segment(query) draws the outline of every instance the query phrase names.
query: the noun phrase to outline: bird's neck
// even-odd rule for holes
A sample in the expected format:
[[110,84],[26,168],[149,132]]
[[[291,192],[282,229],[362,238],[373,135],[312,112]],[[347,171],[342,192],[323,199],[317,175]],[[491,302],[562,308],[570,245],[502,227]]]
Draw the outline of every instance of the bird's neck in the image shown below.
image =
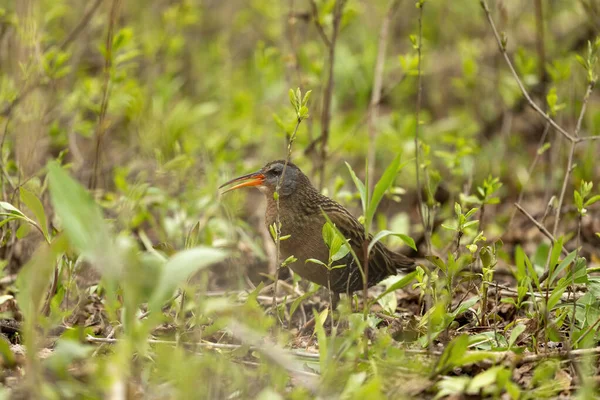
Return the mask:
[[319,210],[320,198],[322,197],[314,187],[310,186],[295,191],[291,194],[287,196],[279,196],[279,210],[278,212],[277,202],[272,195],[267,195],[266,221],[269,226],[277,220],[277,214],[279,214],[279,218],[282,223],[290,222],[302,216],[315,214],[320,212]]

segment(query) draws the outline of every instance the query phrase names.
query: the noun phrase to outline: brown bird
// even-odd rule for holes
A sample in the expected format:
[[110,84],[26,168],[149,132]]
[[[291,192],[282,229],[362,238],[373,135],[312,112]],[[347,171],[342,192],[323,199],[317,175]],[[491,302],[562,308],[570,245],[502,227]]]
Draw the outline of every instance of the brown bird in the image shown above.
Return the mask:
[[[280,241],[280,250],[283,261],[293,254],[298,260],[288,265],[292,270],[303,278],[331,289],[335,293],[349,293],[363,289],[363,278],[351,252],[333,264],[346,267],[332,269],[329,274],[325,266],[305,261],[312,258],[327,263],[329,256],[329,250],[322,237],[322,228],[326,221],[322,213],[323,210],[347,240],[361,262],[364,258],[364,244],[365,232],[363,226],[353,215],[337,202],[321,194],[313,186],[308,178],[297,166],[290,162],[285,166],[285,160],[277,160],[268,163],[257,172],[242,176],[223,184],[220,188],[233,183],[239,183],[222,193],[244,187],[255,186],[267,196],[266,221],[267,228],[276,222],[277,214],[277,205],[273,195],[279,181],[283,175],[279,192],[281,236],[290,235],[286,240]],[[407,272],[415,269],[414,261],[406,256],[392,251],[378,241],[373,247],[369,255],[368,281],[367,286],[373,286],[388,276],[393,275],[399,270]],[[373,238],[369,234],[369,241]]]

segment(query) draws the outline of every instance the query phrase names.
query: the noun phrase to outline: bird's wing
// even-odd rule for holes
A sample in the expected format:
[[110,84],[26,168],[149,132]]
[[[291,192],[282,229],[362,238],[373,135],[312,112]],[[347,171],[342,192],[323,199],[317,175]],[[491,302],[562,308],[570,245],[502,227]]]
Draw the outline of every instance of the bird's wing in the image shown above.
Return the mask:
[[[357,219],[340,205],[334,205],[323,209],[330,219],[348,241],[359,259],[360,263],[364,263],[364,247],[365,234],[363,225],[359,223]],[[370,283],[376,283],[388,275],[396,273],[396,267],[394,261],[391,257],[393,253],[385,248],[379,241],[373,247],[369,256],[369,279]],[[369,235],[369,243],[372,239],[372,235]],[[371,282],[373,278],[375,281]]]

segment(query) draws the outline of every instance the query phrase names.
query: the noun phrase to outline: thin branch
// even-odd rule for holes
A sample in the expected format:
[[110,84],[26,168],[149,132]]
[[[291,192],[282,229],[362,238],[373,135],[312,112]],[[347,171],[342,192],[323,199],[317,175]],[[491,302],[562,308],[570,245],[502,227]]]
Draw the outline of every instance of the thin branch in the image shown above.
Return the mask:
[[[421,169],[420,130],[420,115],[422,99],[422,21],[424,1],[421,1],[419,6],[418,29],[418,43],[417,47],[418,61],[418,77],[417,86],[416,115],[415,138],[414,136],[415,156],[416,180],[418,204],[418,209],[422,224],[424,237],[427,249],[427,254],[431,254],[431,239],[429,234],[430,224],[430,219],[429,210],[423,201],[421,175]],[[428,177],[425,175],[426,183]]]
[[107,32],[105,48],[106,52],[104,70],[104,78],[101,104],[98,121],[95,132],[95,150],[93,164],[93,171],[88,185],[89,189],[95,189],[97,184],[98,174],[98,170],[100,162],[100,151],[102,142],[105,132],[105,120],[108,107],[110,88],[110,81],[113,58],[113,53],[112,51],[115,25],[117,24],[118,15],[122,0],[113,0],[110,12],[108,32]]
[[381,100],[383,81],[383,74],[385,65],[386,51],[390,24],[391,20],[399,6],[399,0],[391,0],[388,9],[381,26],[379,37],[378,51],[374,71],[373,86],[368,114],[368,123],[369,139],[367,159],[368,159],[368,176],[369,192],[372,192],[374,181],[375,164],[376,136],[377,132],[376,127],[379,111],[379,105]]
[[[518,203],[514,203],[515,207],[533,223],[537,227],[539,231],[543,234],[551,241],[552,245],[556,244],[556,239],[546,228],[546,227],[541,224],[528,212]],[[562,252],[564,255],[568,255],[568,252],[564,246],[562,248]]]
[[600,136],[587,136],[585,137],[581,137],[577,139],[577,141],[578,143],[588,141],[600,140]]
[[336,43],[341,23],[342,15],[346,0],[336,0],[334,8],[332,35],[328,48],[329,52],[329,59],[328,78],[323,100],[321,119],[321,158],[319,164],[319,173],[320,179],[318,188],[323,189],[325,181],[325,167],[328,151],[328,142],[330,129],[331,115],[331,106],[333,94],[334,80],[334,73],[335,55]]
[[[555,217],[553,231],[553,235],[556,236],[560,219],[561,210],[570,176],[573,168],[573,160],[577,139],[571,143],[571,145],[568,160],[562,187],[555,213]],[[594,87],[595,82],[589,82],[583,101],[578,120],[577,121],[574,134],[575,138],[578,138],[582,123],[582,121],[586,111],[588,102],[592,91]]]
[[85,26],[88,24],[92,17],[103,1],[104,0],[97,0],[88,9],[84,14],[79,22],[75,27],[63,41],[59,46],[59,49],[63,51],[77,38]]
[[527,91],[512,63],[508,55],[504,41],[501,38],[494,23],[488,6],[485,0],[480,0],[480,3],[486,15],[488,21],[491,27],[498,46],[516,82],[525,98],[530,106],[567,139],[572,142],[576,142],[577,139],[560,126],[535,103]]
[[[525,187],[528,183],[538,162],[541,155],[540,151],[543,147],[549,132],[550,128],[550,124],[546,123],[543,133],[538,144],[536,154],[533,161],[528,169],[527,176],[527,180],[524,182],[517,199],[516,203],[520,204],[524,196],[525,191]],[[509,222],[507,226],[507,231],[509,231],[514,219],[515,213],[516,215],[516,210],[513,210]]]
[[317,6],[315,0],[310,0],[311,7],[312,11],[312,18],[318,33],[327,47],[331,48],[332,44],[324,30],[324,29],[319,20],[319,15]]

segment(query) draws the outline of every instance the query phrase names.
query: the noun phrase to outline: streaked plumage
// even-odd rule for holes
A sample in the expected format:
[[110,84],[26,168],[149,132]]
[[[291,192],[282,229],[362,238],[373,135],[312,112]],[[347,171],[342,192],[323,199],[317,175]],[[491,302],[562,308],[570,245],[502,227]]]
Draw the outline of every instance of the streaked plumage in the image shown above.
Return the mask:
[[[306,279],[327,287],[329,277],[331,290],[336,293],[349,293],[363,289],[362,277],[351,253],[333,265],[346,265],[346,267],[334,269],[328,274],[326,267],[305,261],[311,257],[327,263],[329,251],[322,237],[322,228],[326,221],[320,210],[323,210],[348,241],[362,263],[363,257],[364,228],[353,215],[337,202],[321,194],[314,188],[305,174],[294,163],[288,163],[279,193],[281,230],[282,235],[290,235],[289,238],[280,242],[281,259],[284,260],[293,254],[298,260],[289,266],[296,273]],[[278,160],[266,164],[260,171],[236,179],[225,184],[240,181],[246,181],[228,190],[246,186],[257,186],[267,197],[266,219],[267,227],[275,223],[277,216],[277,207],[273,195],[278,181],[284,169],[285,160]],[[415,269],[413,260],[401,254],[393,252],[380,242],[372,248],[369,258],[368,286],[372,286],[398,271],[411,271]]]

